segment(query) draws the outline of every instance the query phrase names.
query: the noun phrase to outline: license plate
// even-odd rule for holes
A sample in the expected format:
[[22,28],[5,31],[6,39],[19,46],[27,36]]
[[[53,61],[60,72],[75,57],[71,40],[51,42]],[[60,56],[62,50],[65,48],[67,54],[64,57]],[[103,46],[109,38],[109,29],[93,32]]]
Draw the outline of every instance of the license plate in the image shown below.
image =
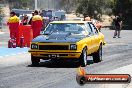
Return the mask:
[[54,58],[59,57],[59,55],[53,54],[49,55],[50,58]]
[[51,57],[57,57],[57,55],[56,54],[52,54]]

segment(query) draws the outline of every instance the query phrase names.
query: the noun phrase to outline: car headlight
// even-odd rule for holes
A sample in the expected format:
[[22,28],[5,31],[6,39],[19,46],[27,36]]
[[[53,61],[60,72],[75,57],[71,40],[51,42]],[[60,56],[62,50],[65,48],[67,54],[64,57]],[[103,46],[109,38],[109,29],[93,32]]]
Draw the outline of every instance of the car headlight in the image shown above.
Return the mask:
[[70,46],[70,50],[77,50],[77,45],[75,44],[71,44]]
[[36,44],[31,44],[31,49],[38,49],[38,45]]

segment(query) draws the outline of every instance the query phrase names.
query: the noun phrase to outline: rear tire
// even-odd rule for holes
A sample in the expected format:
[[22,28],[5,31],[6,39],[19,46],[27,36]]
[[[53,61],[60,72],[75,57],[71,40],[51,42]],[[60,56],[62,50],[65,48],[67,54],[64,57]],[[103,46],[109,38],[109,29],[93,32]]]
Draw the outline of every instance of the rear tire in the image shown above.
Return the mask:
[[87,48],[84,48],[80,57],[80,62],[81,66],[86,67],[87,65]]
[[98,51],[93,54],[93,59],[94,63],[97,63],[102,61],[102,44],[100,44]]
[[31,57],[32,66],[38,66],[40,61],[40,59],[38,59],[38,58],[33,56],[32,54]]

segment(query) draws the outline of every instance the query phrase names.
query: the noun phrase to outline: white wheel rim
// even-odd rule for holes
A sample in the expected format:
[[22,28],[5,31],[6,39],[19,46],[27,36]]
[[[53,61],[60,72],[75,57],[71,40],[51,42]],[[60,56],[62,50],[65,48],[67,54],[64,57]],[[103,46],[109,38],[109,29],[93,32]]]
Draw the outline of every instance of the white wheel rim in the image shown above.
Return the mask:
[[84,54],[84,58],[83,56],[84,61],[85,66],[87,63],[87,56],[85,51]]
[[99,54],[100,59],[102,59],[102,47],[100,47]]

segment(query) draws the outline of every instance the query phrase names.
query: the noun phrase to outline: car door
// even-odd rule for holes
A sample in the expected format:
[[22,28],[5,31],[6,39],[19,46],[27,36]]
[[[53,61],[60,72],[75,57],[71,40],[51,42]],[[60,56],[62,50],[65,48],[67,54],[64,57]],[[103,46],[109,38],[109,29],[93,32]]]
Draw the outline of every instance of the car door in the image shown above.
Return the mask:
[[95,43],[94,39],[95,39],[93,30],[91,29],[93,28],[91,28],[89,23],[86,23],[87,29],[88,33],[89,31],[88,37],[90,41],[90,44],[88,41],[87,45],[89,45],[88,49],[89,51],[87,52],[92,53],[94,52],[94,45],[95,47],[94,43],[95,45],[94,41]]
[[100,43],[99,34],[98,30],[97,29],[94,24],[90,23],[90,26],[94,34],[93,37],[94,37],[93,41],[94,45],[93,43],[94,47],[93,45],[93,50],[96,51],[98,50],[100,44],[98,43]]

